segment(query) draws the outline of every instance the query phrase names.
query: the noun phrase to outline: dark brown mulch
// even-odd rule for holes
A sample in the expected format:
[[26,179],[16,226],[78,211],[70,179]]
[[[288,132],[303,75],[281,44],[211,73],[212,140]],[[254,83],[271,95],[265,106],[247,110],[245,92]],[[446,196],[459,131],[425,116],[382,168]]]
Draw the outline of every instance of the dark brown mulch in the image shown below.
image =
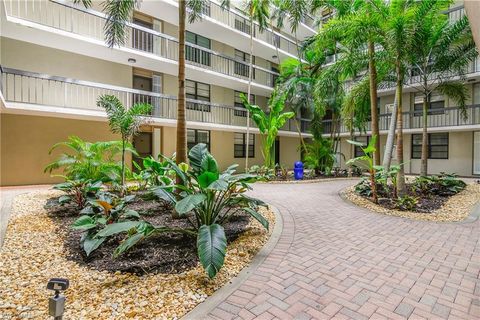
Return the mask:
[[[57,225],[57,230],[65,235],[64,245],[70,260],[97,270],[129,272],[138,274],[153,273],[178,273],[196,266],[198,262],[196,251],[196,238],[177,234],[161,234],[145,240],[121,256],[116,258],[112,257],[113,252],[123,239],[122,235],[114,236],[104,243],[87,258],[80,244],[82,232],[73,230],[69,227],[79,216],[77,207],[71,205],[61,206],[55,205],[56,199],[50,199],[47,205],[50,215]],[[128,208],[139,211],[143,219],[157,226],[192,228],[187,219],[172,219],[172,209],[162,201],[152,200],[143,200],[137,196],[134,203],[129,204]],[[238,212],[224,226],[228,242],[235,240],[238,236],[246,230],[250,218],[247,214]]]

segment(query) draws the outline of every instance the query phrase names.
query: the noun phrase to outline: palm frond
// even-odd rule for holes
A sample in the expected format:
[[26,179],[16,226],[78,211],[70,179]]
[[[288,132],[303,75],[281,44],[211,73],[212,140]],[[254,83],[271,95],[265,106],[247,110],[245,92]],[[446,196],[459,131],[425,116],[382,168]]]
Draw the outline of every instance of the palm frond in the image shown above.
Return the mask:
[[137,0],[105,0],[104,5],[103,11],[107,14],[107,18],[104,27],[106,39],[106,42],[109,47],[117,46],[121,46],[125,44],[128,34],[126,24],[131,18],[134,10],[137,4]]

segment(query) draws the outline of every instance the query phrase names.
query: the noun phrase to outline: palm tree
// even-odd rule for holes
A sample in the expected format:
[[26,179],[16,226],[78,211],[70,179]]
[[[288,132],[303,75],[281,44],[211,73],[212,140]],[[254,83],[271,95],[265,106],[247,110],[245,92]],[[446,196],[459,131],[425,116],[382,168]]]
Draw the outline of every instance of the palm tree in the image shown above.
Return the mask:
[[122,193],[125,185],[125,156],[127,148],[132,137],[138,133],[140,126],[146,122],[142,116],[150,114],[152,107],[150,104],[142,103],[138,103],[129,108],[125,107],[118,98],[112,95],[103,95],[98,98],[97,102],[97,106],[104,108],[108,116],[110,128],[113,133],[118,133],[121,135],[122,145],[121,170],[121,179]]
[[[185,103],[186,99],[185,90],[185,33],[186,31],[185,22],[187,15],[187,7],[189,10],[189,23],[193,23],[202,18],[202,12],[204,4],[204,0],[179,0],[179,34],[178,55],[179,59],[178,64],[178,89],[177,122],[176,145],[176,163],[187,162],[187,138],[186,107]],[[127,26],[127,22],[131,20],[134,9],[139,6],[141,0],[106,0],[103,5],[103,10],[107,16],[105,27],[105,36],[108,47],[124,45],[128,37]],[[89,0],[74,0],[74,3],[81,3],[87,8],[91,7],[93,1]],[[221,7],[226,10],[230,5],[230,0],[222,0]]]
[[[255,27],[254,22],[258,23],[258,28],[261,33],[267,28],[269,21],[269,14],[270,0],[248,0],[245,4],[244,10],[249,17],[250,35],[250,41],[249,64],[247,96],[248,101],[250,104],[251,88],[253,73],[253,38]],[[247,150],[249,145],[250,131],[250,111],[247,107],[247,125],[246,142]],[[245,161],[245,170],[248,170],[248,163],[249,153],[247,151]]]
[[420,91],[423,97],[422,115],[423,119],[421,167],[420,174],[424,176],[428,175],[428,118],[427,118],[431,95],[435,90],[449,97],[457,103],[465,117],[466,115],[465,105],[468,95],[466,85],[461,81],[451,79],[453,75],[463,74],[469,63],[475,59],[477,52],[472,36],[467,16],[450,25],[447,17],[442,11],[450,1],[438,1],[429,14],[421,17],[420,21],[416,21],[415,26],[416,30],[412,44],[423,44],[413,46],[411,50],[410,62],[412,67],[412,74],[418,75],[420,79]]

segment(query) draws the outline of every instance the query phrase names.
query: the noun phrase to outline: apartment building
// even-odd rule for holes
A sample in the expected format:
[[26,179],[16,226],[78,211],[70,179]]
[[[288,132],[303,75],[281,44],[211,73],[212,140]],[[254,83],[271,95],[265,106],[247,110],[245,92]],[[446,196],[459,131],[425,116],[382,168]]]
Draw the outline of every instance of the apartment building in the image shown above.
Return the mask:
[[[70,1],[52,0],[4,0],[0,2],[1,17],[0,60],[1,72],[1,185],[51,183],[56,181],[42,170],[59,153],[47,154],[53,143],[66,140],[69,135],[77,135],[88,141],[103,141],[119,138],[110,133],[104,111],[96,107],[96,99],[103,94],[114,94],[127,106],[137,102],[147,102],[153,105],[152,117],[133,142],[141,156],[164,154],[173,155],[175,147],[175,139],[178,54],[178,2],[173,0],[143,1],[127,27],[128,38],[123,46],[110,48],[105,44],[104,35],[105,16],[101,11],[101,2],[95,2],[90,10]],[[267,30],[262,33],[235,6],[225,11],[216,1],[207,1],[204,7],[202,20],[193,24],[187,24],[186,73],[188,144],[206,143],[223,168],[233,163],[244,164],[246,152],[249,152],[249,165],[262,164],[261,137],[253,122],[248,148],[246,144],[247,121],[246,112],[240,100],[240,94],[247,92],[249,65],[249,28],[254,28],[254,62],[251,100],[262,107],[266,106],[277,76],[279,62],[288,57],[296,57],[297,51],[294,36],[287,30]],[[299,158],[299,138],[294,122],[290,121],[282,128],[277,141],[277,163],[291,167]],[[297,36],[300,40],[315,33],[309,18],[297,30]],[[308,121],[300,119],[302,130],[308,138]]]
[[[428,172],[432,174],[443,172],[455,173],[462,176],[473,176],[480,175],[480,58],[478,58],[466,69],[464,74],[469,94],[469,99],[467,103],[467,119],[462,118],[460,110],[454,101],[437,93],[432,94],[428,119],[429,149]],[[420,174],[422,140],[422,98],[418,91],[419,78],[415,76],[410,76],[404,88],[403,99],[404,161],[405,172],[411,174]],[[391,120],[391,110],[394,100],[395,85],[379,90],[379,106],[380,154],[383,156],[388,130]],[[353,157],[361,155],[360,148],[354,147],[346,141],[350,138],[350,133],[347,127],[341,123],[332,123],[332,119],[325,119],[324,124],[324,130],[325,136],[331,136],[332,126],[336,125],[340,127],[338,137],[340,141],[338,151],[337,164],[345,169],[345,161]],[[450,20],[454,21],[465,15],[465,9],[462,1],[458,1],[447,11]],[[355,132],[355,139],[367,144],[371,136],[370,125],[368,122],[366,132]],[[394,158],[396,161],[396,150],[394,150]],[[452,78],[460,75],[452,74]]]

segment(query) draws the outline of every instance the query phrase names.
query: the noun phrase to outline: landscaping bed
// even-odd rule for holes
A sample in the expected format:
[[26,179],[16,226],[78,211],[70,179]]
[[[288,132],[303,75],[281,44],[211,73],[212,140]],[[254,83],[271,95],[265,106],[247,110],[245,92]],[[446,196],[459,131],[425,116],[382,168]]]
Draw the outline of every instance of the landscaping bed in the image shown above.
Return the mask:
[[[357,205],[378,213],[387,215],[404,217],[417,220],[446,222],[463,221],[471,212],[476,203],[480,200],[480,184],[468,184],[463,190],[455,194],[443,196],[437,195],[431,195],[423,197],[416,197],[417,201],[413,210],[399,210],[398,203],[390,198],[384,198],[380,197],[378,204],[375,204],[370,197],[359,195],[354,186],[350,187],[343,191],[343,196],[348,200]],[[416,194],[412,191],[412,185],[408,183],[407,188],[409,191],[409,197],[415,197]]]
[[[68,228],[78,216],[78,211],[67,206],[63,209],[51,204],[53,198],[58,197],[61,193],[57,191],[42,191],[18,196],[14,202],[4,245],[0,254],[0,318],[25,318],[46,319],[48,310],[48,298],[53,294],[46,289],[47,280],[54,277],[64,277],[70,280],[70,287],[66,292],[67,301],[65,319],[132,318],[176,318],[185,314],[240,272],[268,239],[270,232],[266,230],[255,220],[245,214],[236,214],[232,220],[224,224],[228,244],[224,266],[213,279],[209,278],[198,261],[196,254],[195,239],[187,236],[162,234],[146,239],[143,243],[115,259],[112,258],[112,251],[118,244],[118,239],[112,237],[87,258],[79,242],[79,232],[73,232]],[[152,223],[161,223],[171,226],[183,226],[185,219],[172,219],[170,207],[159,200],[144,202],[140,200],[129,204],[133,209],[149,214],[142,214],[142,218]],[[274,213],[266,208],[259,208],[270,224],[269,230],[273,230]]]

